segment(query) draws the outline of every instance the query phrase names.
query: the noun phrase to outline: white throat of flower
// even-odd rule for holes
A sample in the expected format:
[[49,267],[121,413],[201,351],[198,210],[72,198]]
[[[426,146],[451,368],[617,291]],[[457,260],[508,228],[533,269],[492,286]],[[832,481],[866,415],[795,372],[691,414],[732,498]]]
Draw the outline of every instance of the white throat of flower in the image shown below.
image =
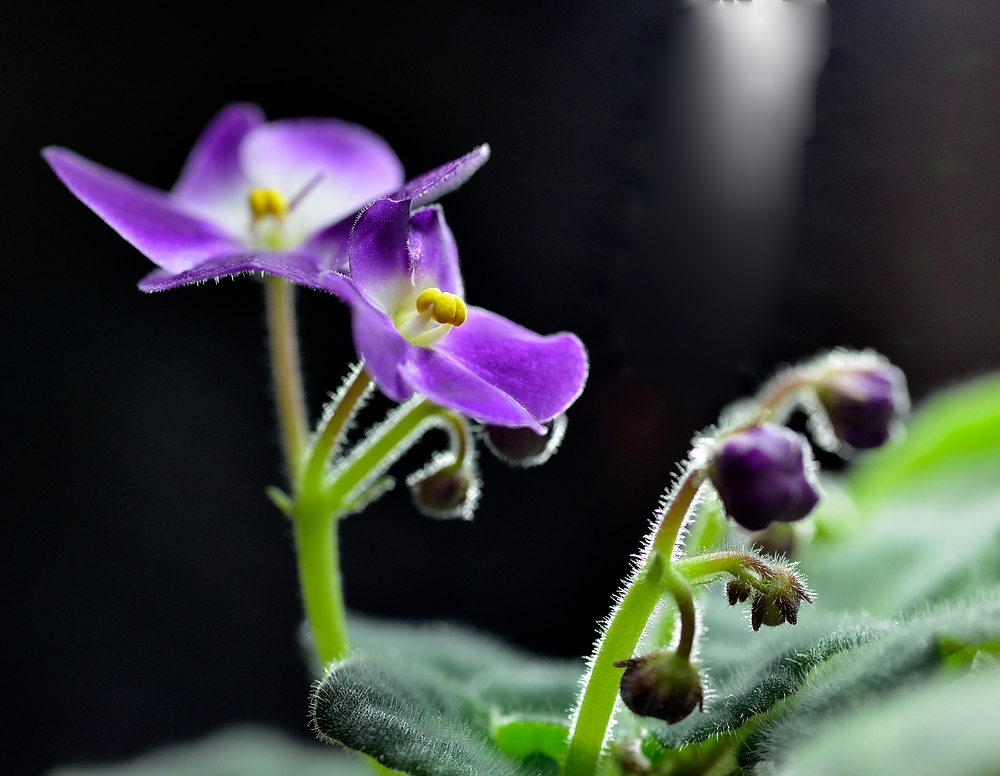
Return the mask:
[[297,230],[289,217],[306,196],[318,186],[326,173],[320,171],[313,176],[292,199],[287,201],[279,190],[272,188],[252,188],[249,194],[248,201],[251,216],[250,231],[252,245],[270,250],[280,250],[294,247],[301,243],[306,237],[301,228]]
[[466,321],[468,313],[467,306],[461,298],[449,292],[442,292],[438,287],[425,288],[415,298],[409,293],[397,306],[397,310],[392,316],[393,323],[401,335],[410,342],[421,347],[429,347],[440,341],[453,327],[462,325]]

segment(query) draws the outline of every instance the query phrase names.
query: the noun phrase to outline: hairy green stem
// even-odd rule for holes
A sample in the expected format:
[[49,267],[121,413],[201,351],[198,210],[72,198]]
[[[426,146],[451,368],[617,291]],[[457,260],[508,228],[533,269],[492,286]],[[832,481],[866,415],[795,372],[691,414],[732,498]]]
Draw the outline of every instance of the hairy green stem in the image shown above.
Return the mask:
[[690,558],[686,558],[676,561],[675,568],[689,580],[696,582],[721,574],[729,573],[735,576],[739,576],[749,570],[753,571],[760,575],[767,575],[771,568],[763,561],[747,552],[735,551],[720,551]]
[[694,607],[689,584],[672,569],[672,556],[685,519],[706,476],[699,468],[691,468],[682,478],[665,508],[650,541],[646,561],[631,581],[611,615],[591,660],[591,669],[574,717],[566,759],[563,766],[563,776],[595,776],[601,758],[618,695],[622,670],[613,664],[630,658],[665,588],[673,594],[680,608],[682,628],[681,641],[686,647],[685,657],[690,654],[694,633]]
[[325,510],[311,513],[307,510],[297,510],[293,519],[300,585],[308,624],[317,658],[322,666],[345,656],[349,646],[339,564],[336,516]]
[[330,405],[330,411],[320,421],[302,473],[302,483],[307,485],[320,485],[323,480],[328,462],[344,433],[348,423],[355,413],[356,409],[371,389],[372,381],[362,365],[358,365],[348,378],[342,390]]
[[275,397],[284,453],[290,479],[295,482],[298,478],[308,439],[308,430],[302,381],[295,309],[295,286],[281,277],[268,275],[264,279],[266,305],[266,313]]

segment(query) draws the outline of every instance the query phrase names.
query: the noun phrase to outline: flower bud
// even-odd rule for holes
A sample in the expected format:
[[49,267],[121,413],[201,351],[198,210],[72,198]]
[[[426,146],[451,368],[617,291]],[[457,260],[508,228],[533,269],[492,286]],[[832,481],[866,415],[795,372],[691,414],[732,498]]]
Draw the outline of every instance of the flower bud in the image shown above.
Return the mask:
[[830,426],[839,441],[859,450],[878,447],[888,439],[895,424],[910,409],[905,377],[902,371],[880,357],[870,354],[859,354],[853,358],[844,362],[844,368],[831,368],[816,383],[816,394],[827,415]]
[[546,434],[537,434],[531,428],[517,427],[509,427],[486,425],[483,430],[483,438],[488,448],[499,459],[514,467],[527,468],[543,464],[556,452],[564,437],[567,424],[566,415],[560,415],[542,425],[546,428]]
[[747,530],[754,531],[764,530],[772,521],[791,522],[805,517],[819,501],[819,494],[812,481],[810,452],[803,437],[784,427],[769,422],[719,437],[711,454],[708,469],[710,478],[723,503],[726,513]]
[[748,599],[752,591],[751,585],[741,578],[733,577],[727,584],[726,590],[729,603],[730,606],[734,606],[738,603],[742,603]]
[[426,515],[437,518],[457,518],[471,519],[478,502],[480,490],[480,483],[476,474],[467,467],[457,464],[438,466],[432,465],[407,477],[407,484],[410,488],[416,505],[420,511]]
[[620,695],[626,706],[637,715],[658,718],[672,724],[683,720],[697,707],[702,708],[703,693],[697,668],[688,660],[668,651],[658,651],[647,655],[615,663],[615,667],[626,668],[620,683]]
[[755,592],[751,606],[751,624],[755,632],[763,625],[774,627],[787,622],[792,625],[796,625],[798,611],[802,601],[812,602],[812,597],[800,577],[788,568],[773,569],[773,574],[763,581],[761,589]]

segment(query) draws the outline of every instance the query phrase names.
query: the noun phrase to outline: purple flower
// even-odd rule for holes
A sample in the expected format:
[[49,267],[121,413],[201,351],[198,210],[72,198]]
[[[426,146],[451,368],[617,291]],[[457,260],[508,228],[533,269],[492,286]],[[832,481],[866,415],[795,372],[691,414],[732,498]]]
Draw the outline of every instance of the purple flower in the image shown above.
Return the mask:
[[428,203],[464,182],[490,156],[487,145],[413,180],[394,193],[376,200],[359,216],[348,241],[349,276],[331,272],[323,277],[324,286],[351,304],[354,341],[369,373],[388,397],[401,402],[415,392],[483,423],[514,427],[528,427],[542,434],[543,424],[563,412],[582,391],[589,367],[583,344],[571,333],[543,337],[485,309],[466,305],[455,242],[440,207]]
[[892,430],[909,406],[905,377],[901,371],[882,359],[875,357],[864,359],[865,353],[847,368],[828,371],[816,386],[816,392],[838,440],[858,449],[868,449],[880,446],[890,437]]
[[758,531],[765,529],[771,522],[792,522],[805,517],[818,503],[819,495],[812,481],[809,465],[811,461],[804,437],[786,428],[768,422],[719,437],[712,452],[708,468],[710,478],[723,503],[726,513],[747,530]]
[[156,291],[220,276],[251,271],[265,271],[314,288],[323,288],[322,275],[343,268],[348,233],[358,211],[376,197],[398,188],[404,178],[400,162],[384,140],[363,127],[333,119],[293,119],[267,123],[259,106],[233,103],[222,110],[207,126],[193,148],[177,182],[169,193],[154,189],[87,160],[66,149],[51,146],[42,153],[60,179],[81,200],[159,267],[140,282],[141,290]]

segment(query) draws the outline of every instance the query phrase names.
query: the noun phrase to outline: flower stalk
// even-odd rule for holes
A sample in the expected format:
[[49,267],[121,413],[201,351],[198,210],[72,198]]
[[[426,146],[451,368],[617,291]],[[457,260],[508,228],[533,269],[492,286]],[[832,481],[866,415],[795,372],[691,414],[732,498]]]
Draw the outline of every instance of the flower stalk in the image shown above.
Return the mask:
[[657,605],[666,591],[673,595],[680,612],[681,631],[678,655],[686,659],[691,653],[696,626],[693,596],[689,582],[673,568],[673,559],[684,522],[692,510],[706,475],[700,467],[693,466],[684,474],[660,512],[660,519],[649,540],[644,562],[627,586],[611,615],[590,663],[590,672],[573,718],[567,755],[563,768],[563,776],[594,776],[603,753],[618,697],[623,668],[614,665],[631,657]]
[[267,322],[275,397],[285,459],[290,479],[294,482],[298,477],[308,438],[308,427],[302,380],[295,306],[295,286],[281,277],[269,275],[264,279]]

